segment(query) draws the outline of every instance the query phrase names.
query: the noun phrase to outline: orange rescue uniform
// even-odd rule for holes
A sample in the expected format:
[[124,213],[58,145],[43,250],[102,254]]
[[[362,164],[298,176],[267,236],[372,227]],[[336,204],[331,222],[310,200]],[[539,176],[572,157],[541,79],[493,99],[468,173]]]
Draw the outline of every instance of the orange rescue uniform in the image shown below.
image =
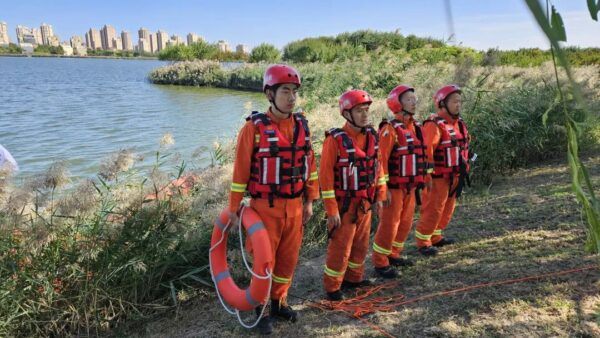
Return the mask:
[[[324,284],[326,292],[334,292],[339,290],[343,281],[354,282],[361,282],[364,278],[364,264],[368,250],[371,225],[371,205],[367,200],[363,199],[352,198],[348,210],[342,215],[341,223],[337,229],[328,229],[331,235],[327,250],[327,254],[324,278]],[[328,216],[334,216],[341,213],[342,205],[335,200],[335,169],[339,152],[338,141],[330,136],[325,139],[323,146],[319,172],[319,177],[325,208]],[[364,150],[366,145],[367,135],[359,131],[353,130],[347,122],[342,128],[352,140],[355,146]],[[379,164],[375,178],[376,190],[376,200],[381,201],[386,199],[386,188],[383,168]],[[378,150],[378,158],[381,159],[381,154]]]
[[[447,177],[436,177],[428,176],[428,180],[432,182],[431,190],[423,189],[422,198],[421,216],[417,224],[415,235],[417,247],[422,247],[431,246],[444,238],[442,233],[449,223],[452,217],[455,208],[456,200],[455,194],[448,196],[450,191],[455,189],[458,184],[459,176],[457,173],[453,178]],[[434,150],[440,145],[441,135],[440,127],[435,123],[428,122],[423,125],[426,148],[426,155],[429,163],[434,163]],[[458,124],[458,120],[454,120],[446,114],[439,114],[453,127],[457,138],[463,138]]]
[[[309,177],[306,183],[304,196],[289,199],[275,198],[270,208],[268,199],[251,198],[250,205],[259,214],[269,234],[274,260],[272,280],[271,299],[285,301],[297,263],[303,234],[303,222],[302,218],[303,206],[303,200],[312,201],[319,197],[318,175],[314,155],[311,151],[309,158]],[[254,148],[260,136],[257,127],[249,120],[242,128],[238,135],[237,140],[236,154],[229,203],[230,211],[235,212],[239,209],[250,178]],[[293,139],[295,122],[293,117],[282,119],[277,118],[270,110],[266,114],[277,129],[289,140]],[[251,246],[246,247],[251,251]]]
[[[390,265],[388,257],[399,258],[404,247],[404,244],[411,230],[416,201],[415,196],[415,186],[396,189],[388,187],[391,197],[391,204],[382,208],[380,220],[373,244],[373,249],[372,260],[375,267],[382,268]],[[397,139],[397,133],[393,126],[388,122],[380,132],[381,165],[385,174],[386,180],[389,180],[388,163],[389,159]],[[395,114],[395,119],[402,121],[407,128],[414,134],[416,133],[414,124],[414,120],[411,116],[404,117],[402,113]]]

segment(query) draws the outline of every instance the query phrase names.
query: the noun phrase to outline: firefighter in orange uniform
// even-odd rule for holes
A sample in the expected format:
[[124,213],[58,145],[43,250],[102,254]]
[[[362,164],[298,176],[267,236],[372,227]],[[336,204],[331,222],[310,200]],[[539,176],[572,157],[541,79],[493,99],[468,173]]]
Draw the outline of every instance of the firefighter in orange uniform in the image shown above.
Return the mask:
[[[312,202],[319,197],[318,175],[307,121],[302,113],[293,113],[297,96],[297,91],[301,85],[300,75],[294,68],[286,65],[272,65],[267,68],[264,75],[263,90],[271,105],[266,113],[254,112],[248,117],[246,123],[238,134],[233,176],[231,187],[229,207],[231,221],[236,223],[243,195],[247,190],[251,196],[250,205],[260,216],[269,234],[274,258],[274,267],[272,273],[272,280],[270,316],[263,316],[257,326],[260,334],[270,334],[272,330],[272,320],[276,318],[296,322],[299,315],[286,302],[287,295],[297,263],[303,232],[303,227],[313,215]],[[254,300],[257,305],[257,314],[260,314],[259,300]]]
[[428,169],[425,157],[425,148],[422,128],[418,122],[414,120],[417,101],[414,88],[408,85],[399,85],[390,92],[387,99],[387,105],[394,115],[392,121],[383,120],[379,128],[380,151],[388,189],[387,199],[383,207],[380,220],[374,240],[372,258],[374,266],[380,271],[391,266],[409,266],[414,265],[411,261],[400,256],[411,229],[417,197],[424,184],[424,179]]
[[[347,121],[343,128],[335,128],[328,131],[323,146],[319,172],[321,189],[327,216],[329,239],[324,277],[324,286],[329,300],[338,301],[344,298],[342,289],[372,285],[370,281],[364,277],[364,264],[368,250],[371,225],[371,207],[376,213],[386,196],[385,178],[379,162],[378,138],[376,132],[369,124],[369,107],[372,102],[370,95],[362,90],[349,90],[340,97],[339,104],[341,114]],[[390,274],[396,275],[394,270]]]
[[437,254],[437,248],[455,243],[454,239],[443,236],[443,231],[451,220],[454,211],[456,200],[460,195],[465,184],[470,184],[468,175],[469,169],[469,148],[470,136],[465,123],[460,116],[462,103],[461,96],[461,89],[455,85],[447,85],[438,90],[434,96],[434,103],[437,110],[437,114],[432,114],[424,123],[424,130],[427,158],[434,169],[431,175],[427,179],[427,188],[424,193],[420,219],[417,225],[415,234],[417,246],[420,253],[426,256],[433,256]]

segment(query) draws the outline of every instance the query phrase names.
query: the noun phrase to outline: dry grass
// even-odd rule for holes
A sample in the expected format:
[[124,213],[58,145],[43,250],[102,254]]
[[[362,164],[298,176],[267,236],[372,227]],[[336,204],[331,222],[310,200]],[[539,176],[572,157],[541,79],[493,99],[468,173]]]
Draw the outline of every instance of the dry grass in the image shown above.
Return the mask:
[[[407,254],[417,259],[417,266],[403,270],[398,290],[409,299],[431,293],[487,282],[511,279],[598,264],[598,257],[585,254],[583,247],[586,237],[574,198],[569,189],[568,169],[562,164],[554,162],[520,171],[517,175],[497,180],[491,187],[482,187],[466,195],[458,209],[447,233],[460,241],[453,247],[444,249],[438,257],[429,260],[416,257],[416,250],[411,244]],[[397,337],[413,336],[438,337],[521,336],[600,336],[600,270],[583,272],[514,284],[491,287],[415,303],[399,308],[394,312],[370,315],[367,319]],[[314,259],[305,258],[299,266],[289,299],[303,316],[298,324],[276,323],[274,336],[309,336],[368,337],[381,335],[359,322],[340,314],[324,313],[309,306],[308,300],[319,300],[323,298],[322,281],[323,247]],[[234,319],[223,311],[211,292],[191,300],[180,309],[176,318],[166,316],[136,328],[140,335],[150,337],[245,336],[256,333],[241,328]],[[596,182],[600,181],[600,154],[586,156],[586,162]]]

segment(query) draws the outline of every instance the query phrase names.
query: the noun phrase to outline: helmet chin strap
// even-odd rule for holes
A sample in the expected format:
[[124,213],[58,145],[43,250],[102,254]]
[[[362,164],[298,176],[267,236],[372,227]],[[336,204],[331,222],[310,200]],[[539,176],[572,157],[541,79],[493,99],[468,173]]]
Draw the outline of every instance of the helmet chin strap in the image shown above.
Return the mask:
[[350,119],[349,119],[344,116],[344,117],[348,123],[349,123],[356,128],[362,129],[361,130],[361,132],[364,132],[366,128],[366,126],[364,127],[358,126],[355,122],[353,117],[351,111],[347,110],[350,116]]
[[451,118],[455,120],[459,118],[460,116],[460,112],[459,112],[455,114],[451,113],[445,101],[445,99],[442,103],[441,108],[445,109],[445,110]]
[[404,109],[402,109],[403,116],[404,115],[408,115],[412,117],[415,113],[414,112],[410,112]]
[[460,112],[455,114],[451,113],[448,109],[447,107],[446,110],[448,114],[449,115],[455,120],[459,118],[460,116]]
[[273,93],[273,98],[271,98],[270,96],[269,101],[276,110],[281,113],[287,115],[287,117],[290,117],[292,113],[291,111],[286,113],[279,108],[275,102],[275,97],[274,99],[275,94],[275,90],[274,92],[271,88],[271,90]]

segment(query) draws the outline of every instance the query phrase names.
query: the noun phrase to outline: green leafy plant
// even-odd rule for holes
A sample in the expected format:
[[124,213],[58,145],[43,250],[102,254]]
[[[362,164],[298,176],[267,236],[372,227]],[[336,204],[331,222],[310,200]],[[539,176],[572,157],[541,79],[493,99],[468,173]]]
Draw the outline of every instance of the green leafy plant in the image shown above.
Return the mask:
[[[525,0],[527,5],[534,16],[538,24],[550,41],[556,81],[558,101],[562,108],[567,140],[567,155],[572,177],[572,187],[581,206],[587,222],[588,238],[587,248],[594,253],[600,252],[600,203],[595,195],[593,186],[586,168],[579,155],[578,135],[581,131],[568,107],[566,94],[569,93],[574,96],[580,106],[587,110],[587,105],[582,96],[578,85],[573,76],[570,64],[559,43],[567,40],[565,29],[562,18],[553,5],[550,13],[547,7],[546,14],[538,0]],[[599,3],[592,0],[588,0],[588,6],[592,19],[597,21],[597,14],[600,9]],[[558,64],[565,71],[569,82],[569,87],[560,82]],[[546,121],[549,112],[545,112],[544,122]],[[550,3],[546,0],[546,7]]]

